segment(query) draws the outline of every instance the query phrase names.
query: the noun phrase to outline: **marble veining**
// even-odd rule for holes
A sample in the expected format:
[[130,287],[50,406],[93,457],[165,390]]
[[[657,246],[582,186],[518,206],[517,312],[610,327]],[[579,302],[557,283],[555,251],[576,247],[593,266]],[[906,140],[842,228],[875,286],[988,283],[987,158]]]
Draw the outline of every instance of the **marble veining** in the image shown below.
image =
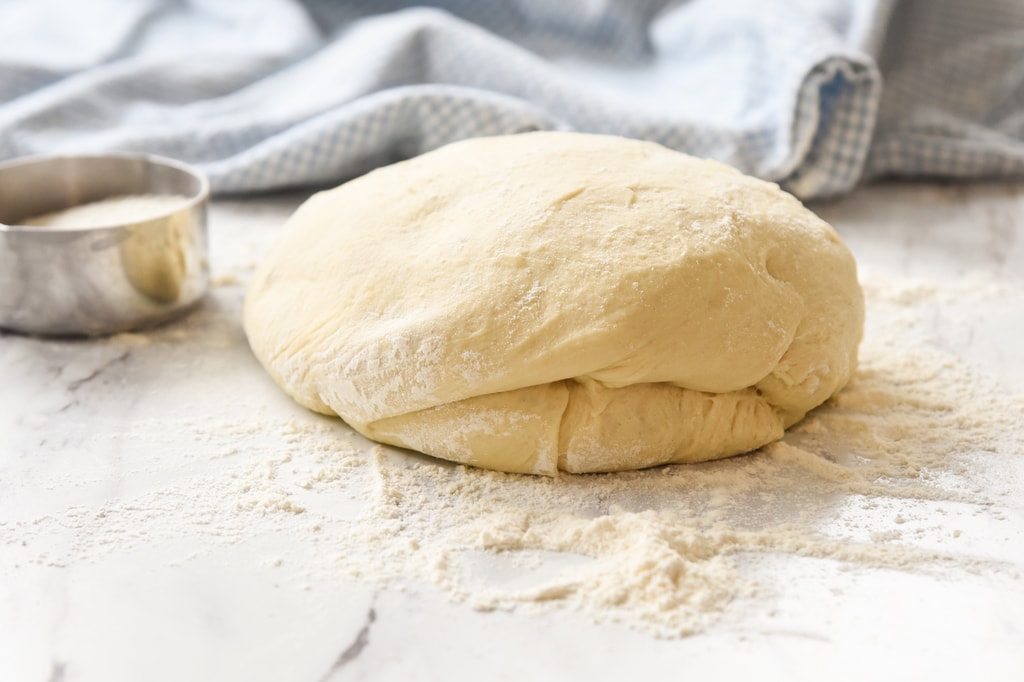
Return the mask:
[[372,607],[367,611],[365,622],[357,633],[355,638],[342,652],[320,682],[326,682],[331,679],[362,654],[370,642],[370,631],[376,619],[376,610]]

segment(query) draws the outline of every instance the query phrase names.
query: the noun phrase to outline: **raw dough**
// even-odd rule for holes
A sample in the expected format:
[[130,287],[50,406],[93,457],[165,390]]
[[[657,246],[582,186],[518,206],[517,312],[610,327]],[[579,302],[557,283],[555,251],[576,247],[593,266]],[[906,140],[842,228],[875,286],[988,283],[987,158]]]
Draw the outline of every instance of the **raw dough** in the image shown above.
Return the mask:
[[781,437],[785,429],[844,386],[854,369],[863,323],[863,302],[854,260],[833,229],[773,184],[748,177],[720,163],[690,157],[650,143],[607,136],[546,132],[463,141],[376,171],[313,197],[298,209],[255,274],[245,302],[245,326],[253,351],[279,385],[306,408],[338,416],[371,439],[478,466],[529,473],[616,471],[674,462],[696,462],[749,451]]

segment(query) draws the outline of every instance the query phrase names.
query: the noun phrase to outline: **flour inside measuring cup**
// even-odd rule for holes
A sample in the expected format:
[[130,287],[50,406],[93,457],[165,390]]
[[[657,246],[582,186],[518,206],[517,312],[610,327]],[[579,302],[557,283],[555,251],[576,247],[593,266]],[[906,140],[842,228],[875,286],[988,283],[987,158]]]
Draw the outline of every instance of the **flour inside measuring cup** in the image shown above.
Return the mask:
[[34,217],[21,221],[23,225],[43,227],[66,228],[92,228],[139,222],[156,218],[171,212],[188,200],[186,196],[165,194],[142,194],[117,196]]

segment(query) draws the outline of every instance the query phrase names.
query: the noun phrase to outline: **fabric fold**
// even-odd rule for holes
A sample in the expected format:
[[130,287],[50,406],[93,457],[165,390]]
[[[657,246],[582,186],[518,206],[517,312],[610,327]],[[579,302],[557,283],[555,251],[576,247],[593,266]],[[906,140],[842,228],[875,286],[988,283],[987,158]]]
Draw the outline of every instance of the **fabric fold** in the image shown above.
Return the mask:
[[603,133],[651,140],[698,156],[718,159],[756,176],[778,182],[805,200],[843,194],[863,180],[886,175],[967,177],[1024,175],[1024,5],[1014,0],[732,0],[622,0],[516,1],[440,0],[421,7],[396,0],[255,0],[247,3],[90,0],[79,2],[0,3],[0,161],[24,155],[63,152],[133,151],[166,154],[201,166],[217,192],[256,192],[292,186],[343,182],[374,167],[468,137],[545,129]]

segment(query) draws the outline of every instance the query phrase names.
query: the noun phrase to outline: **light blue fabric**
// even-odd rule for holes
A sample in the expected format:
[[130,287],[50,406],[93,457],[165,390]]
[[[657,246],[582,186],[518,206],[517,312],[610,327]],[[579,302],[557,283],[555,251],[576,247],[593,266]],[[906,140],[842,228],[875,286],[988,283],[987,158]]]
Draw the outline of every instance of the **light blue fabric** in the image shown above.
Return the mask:
[[425,8],[392,1],[295,0],[0,0],[0,161],[29,154],[75,151],[146,151],[198,163],[219,192],[249,192],[303,184],[331,184],[457,139],[537,129],[581,130],[647,138],[696,155],[718,158],[747,172],[779,182],[805,199],[842,194],[863,179],[888,174],[966,177],[1024,175],[1024,2],[1018,0],[446,0]]

